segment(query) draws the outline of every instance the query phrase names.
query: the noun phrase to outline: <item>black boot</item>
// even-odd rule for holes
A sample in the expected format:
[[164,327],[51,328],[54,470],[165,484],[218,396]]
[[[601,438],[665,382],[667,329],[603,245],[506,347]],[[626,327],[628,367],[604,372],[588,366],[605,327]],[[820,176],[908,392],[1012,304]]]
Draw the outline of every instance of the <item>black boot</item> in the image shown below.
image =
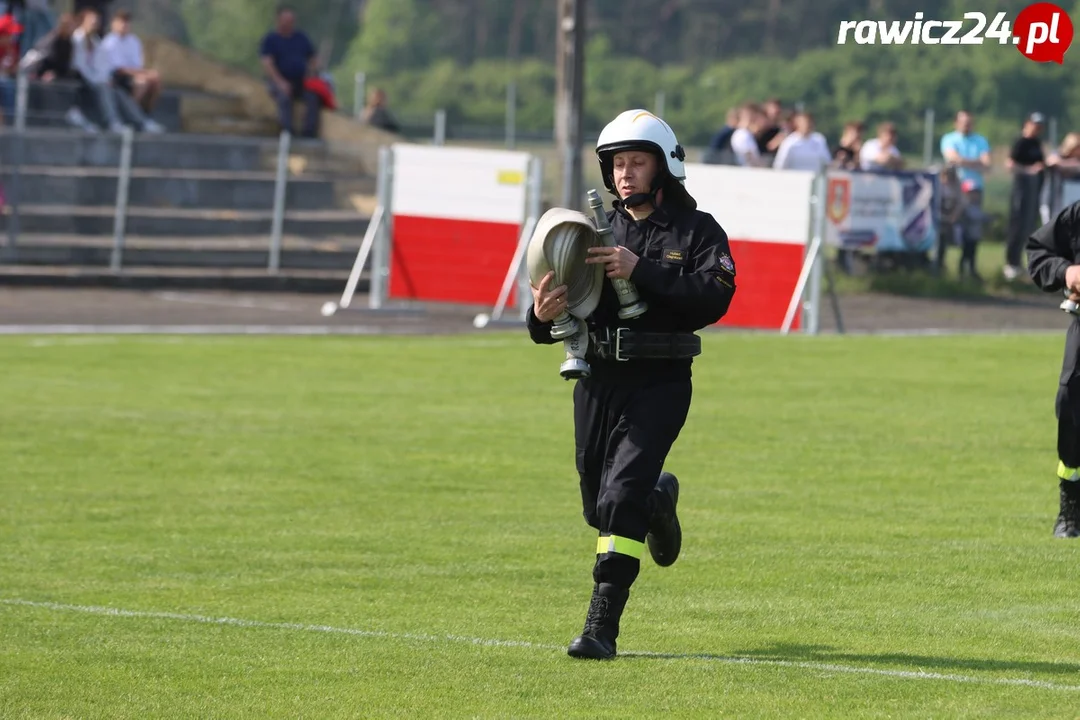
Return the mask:
[[615,658],[616,652],[616,640],[619,633],[619,622],[630,591],[608,583],[595,584],[582,634],[571,642],[568,648],[568,655],[578,658],[602,660]]
[[1080,537],[1080,481],[1074,481],[1060,480],[1060,510],[1054,528],[1054,537],[1061,538],[1073,538]]
[[679,484],[677,479],[672,473],[662,472],[650,500],[652,511],[650,530],[646,537],[646,542],[652,557],[658,566],[665,567],[672,565],[676,560],[680,552],[682,539],[681,528],[676,512],[679,492]]

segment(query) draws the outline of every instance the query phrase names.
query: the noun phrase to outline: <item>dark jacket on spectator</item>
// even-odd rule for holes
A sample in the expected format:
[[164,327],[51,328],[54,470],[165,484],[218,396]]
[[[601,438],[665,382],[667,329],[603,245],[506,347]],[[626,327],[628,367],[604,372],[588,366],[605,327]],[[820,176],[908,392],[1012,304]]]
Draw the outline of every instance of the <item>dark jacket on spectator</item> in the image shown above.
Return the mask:
[[42,38],[33,48],[42,55],[39,60],[29,65],[28,70],[33,77],[39,78],[47,72],[52,71],[58,79],[78,79],[79,75],[72,65],[73,49],[71,37],[60,37],[55,31]]
[[396,133],[400,133],[400,127],[389,111],[384,107],[378,106],[369,109],[365,114],[365,120],[368,124],[390,132]]

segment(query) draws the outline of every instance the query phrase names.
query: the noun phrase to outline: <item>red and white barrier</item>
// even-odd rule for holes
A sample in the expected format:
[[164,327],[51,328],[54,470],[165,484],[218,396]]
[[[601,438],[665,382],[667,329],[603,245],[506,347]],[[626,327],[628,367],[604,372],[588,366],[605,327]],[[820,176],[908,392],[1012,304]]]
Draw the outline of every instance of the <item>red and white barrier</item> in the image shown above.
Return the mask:
[[337,307],[348,308],[369,253],[373,253],[369,310],[387,309],[389,303],[403,308],[416,301],[492,305],[500,315],[504,307],[519,308],[522,315],[531,298],[521,258],[539,213],[542,170],[539,159],[527,153],[473,148],[454,148],[397,143],[380,151],[378,206],[369,226],[339,306],[323,310],[330,315]]
[[[389,302],[402,309],[416,302],[483,304],[493,308],[491,315],[478,314],[474,322],[478,327],[500,320],[505,308],[514,308],[520,320],[531,301],[524,255],[539,215],[542,169],[539,159],[527,153],[471,148],[395,144],[380,150],[378,204],[339,305],[327,302],[324,315],[349,306],[369,254],[373,254],[369,310],[387,309]],[[822,177],[810,172],[699,164],[687,164],[686,187],[702,211],[710,213],[727,233],[737,269],[737,295],[719,326],[780,330],[803,329],[816,333],[820,291],[817,260],[824,234],[822,198]]]
[[[802,295],[807,281],[807,264],[812,235],[815,173],[805,171],[699,164],[687,164],[685,185],[701,211],[709,213],[727,233],[736,267],[736,294],[728,313],[720,322],[719,326],[784,330],[800,328],[803,323],[801,302],[793,299]],[[817,296],[810,300],[816,312]]]

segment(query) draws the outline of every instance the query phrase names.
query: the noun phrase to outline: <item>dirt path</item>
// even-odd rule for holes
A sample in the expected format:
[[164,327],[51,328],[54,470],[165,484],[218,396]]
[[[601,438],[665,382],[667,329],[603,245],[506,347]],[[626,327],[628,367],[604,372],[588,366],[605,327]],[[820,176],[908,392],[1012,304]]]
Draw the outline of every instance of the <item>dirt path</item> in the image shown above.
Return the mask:
[[[352,305],[359,310],[340,311],[327,318],[319,312],[324,303],[339,298],[312,294],[249,294],[190,291],[71,290],[0,288],[0,326],[5,332],[26,331],[33,326],[65,326],[64,331],[76,331],[75,326],[129,326],[127,330],[162,328],[166,326],[201,326],[221,332],[254,331],[353,333],[445,333],[478,332],[472,325],[473,316],[490,309],[458,306],[429,306],[421,313],[374,313],[366,310],[367,298],[357,296]],[[845,331],[854,333],[919,331],[978,332],[1064,330],[1070,318],[1057,308],[1058,300],[1049,296],[1010,300],[942,300],[867,294],[840,297]],[[836,326],[830,305],[822,307],[821,332],[834,333]]]

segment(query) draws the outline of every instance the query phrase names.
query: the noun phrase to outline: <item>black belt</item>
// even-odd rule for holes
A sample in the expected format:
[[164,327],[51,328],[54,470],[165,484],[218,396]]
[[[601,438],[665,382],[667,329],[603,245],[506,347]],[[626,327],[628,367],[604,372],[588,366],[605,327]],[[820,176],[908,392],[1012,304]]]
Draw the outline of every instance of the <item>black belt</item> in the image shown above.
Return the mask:
[[597,333],[591,333],[592,344],[600,358],[610,360],[625,361],[633,359],[684,359],[701,355],[701,338],[692,333],[670,332],[672,333],[633,331],[626,328],[607,328]]

